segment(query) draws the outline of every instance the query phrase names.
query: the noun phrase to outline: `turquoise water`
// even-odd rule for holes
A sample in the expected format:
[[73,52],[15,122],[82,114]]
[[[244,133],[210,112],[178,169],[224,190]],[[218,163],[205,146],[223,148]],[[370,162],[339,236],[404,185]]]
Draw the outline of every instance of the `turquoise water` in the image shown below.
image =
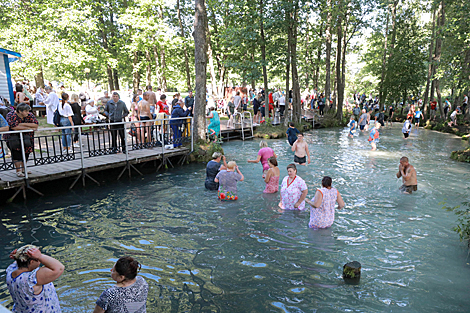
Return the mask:
[[[424,130],[413,130],[409,141],[402,140],[399,125],[391,129],[382,130],[378,152],[371,152],[364,134],[349,140],[344,129],[317,130],[305,134],[312,156],[312,164],[299,169],[298,175],[307,182],[311,198],[324,175],[332,176],[334,184],[342,194],[347,206],[337,213],[335,223],[329,230],[308,230],[308,212],[277,212],[278,195],[262,195],[261,164],[247,164],[246,160],[256,157],[259,141],[234,141],[223,145],[228,159],[237,161],[246,181],[239,183],[239,201],[224,204],[216,200],[216,193],[204,190],[205,165],[195,164],[118,182],[109,182],[105,187],[94,187],[90,184],[87,189],[45,197],[23,204],[12,204],[1,209],[0,302],[9,307],[12,303],[5,284],[5,270],[9,263],[8,254],[15,247],[28,243],[34,243],[66,265],[66,272],[55,282],[63,312],[91,312],[101,292],[113,284],[109,270],[120,255],[134,255],[143,265],[141,273],[150,284],[147,312],[444,312],[469,312],[470,267],[466,249],[452,230],[456,220],[454,215],[442,209],[441,201],[454,206],[470,197],[470,165],[449,160],[450,151],[464,147],[464,143],[455,136]],[[394,177],[402,154],[408,156],[418,172],[419,191],[412,195],[400,195],[397,190],[402,183]],[[343,264],[354,259],[362,263],[362,278],[359,286],[344,285],[341,278]],[[268,143],[278,153],[282,177],[287,174],[285,168],[294,157],[285,140],[273,140]]]

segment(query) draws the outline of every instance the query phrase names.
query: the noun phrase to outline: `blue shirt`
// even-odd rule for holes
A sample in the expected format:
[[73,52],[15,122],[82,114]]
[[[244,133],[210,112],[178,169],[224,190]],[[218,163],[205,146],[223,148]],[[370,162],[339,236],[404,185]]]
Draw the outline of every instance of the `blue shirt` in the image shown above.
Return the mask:
[[289,127],[286,132],[286,133],[288,137],[289,141],[294,142],[297,140],[297,134],[301,133],[299,131],[299,130],[294,127],[295,128],[291,128]]
[[[9,126],[7,121],[6,120],[3,116],[3,115],[0,114],[0,127],[4,127]],[[0,139],[2,138],[0,133]]]

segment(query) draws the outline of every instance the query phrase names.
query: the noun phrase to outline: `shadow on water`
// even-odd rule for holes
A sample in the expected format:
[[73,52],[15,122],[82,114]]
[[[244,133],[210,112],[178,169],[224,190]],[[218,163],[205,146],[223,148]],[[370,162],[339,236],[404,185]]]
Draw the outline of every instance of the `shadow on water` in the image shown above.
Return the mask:
[[[117,174],[111,171],[100,174],[101,187],[90,185],[66,193],[67,184],[63,181],[43,187],[49,189],[44,198],[34,198],[23,204],[17,203],[4,205],[1,211],[0,280],[5,281],[5,269],[9,263],[8,254],[13,248],[26,243],[35,243],[65,264],[66,270],[56,283],[63,312],[91,312],[96,300],[103,290],[113,284],[109,271],[121,255],[134,255],[142,264],[141,274],[150,284],[147,312],[322,312],[352,311],[375,312],[393,311],[404,312],[466,312],[470,303],[468,299],[470,268],[465,262],[467,252],[452,229],[456,218],[441,208],[441,200],[453,206],[469,196],[469,165],[455,162],[448,157],[451,150],[459,149],[462,145],[460,139],[421,129],[405,142],[401,137],[400,126],[382,132],[378,152],[370,152],[366,134],[358,134],[351,140],[343,129],[316,130],[305,135],[311,151],[312,164],[299,168],[298,175],[306,180],[311,199],[323,176],[329,175],[347,203],[347,208],[336,212],[335,224],[327,230],[308,230],[309,212],[278,212],[279,195],[264,195],[260,164],[245,163],[258,152],[258,141],[232,142],[223,145],[227,158],[236,161],[245,176],[245,182],[239,183],[239,201],[219,203],[215,193],[204,189],[205,168],[203,164],[193,164],[157,173],[149,165],[146,176],[114,181]],[[419,191],[409,196],[397,192],[401,182],[395,178],[399,158],[405,153],[418,170]],[[362,263],[361,285],[345,286],[341,278],[343,264],[355,260]],[[286,175],[286,167],[294,157],[285,140],[272,140],[268,143],[277,152],[282,177]],[[10,306],[12,302],[4,283],[0,283],[0,303]]]

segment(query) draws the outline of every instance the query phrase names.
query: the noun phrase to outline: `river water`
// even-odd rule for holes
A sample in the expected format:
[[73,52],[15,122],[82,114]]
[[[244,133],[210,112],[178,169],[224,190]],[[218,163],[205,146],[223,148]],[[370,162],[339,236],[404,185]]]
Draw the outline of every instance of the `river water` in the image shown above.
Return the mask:
[[[335,224],[328,230],[309,230],[308,225],[309,212],[277,212],[278,195],[263,195],[264,184],[261,179],[261,165],[245,162],[256,157],[259,141],[233,141],[223,145],[227,158],[237,161],[246,181],[239,183],[239,201],[219,203],[215,193],[204,190],[205,165],[193,164],[159,173],[94,187],[90,184],[86,189],[32,200],[25,204],[11,204],[1,209],[0,278],[0,303],[11,308],[11,301],[5,282],[5,270],[9,263],[8,254],[13,248],[32,242],[65,264],[66,270],[56,283],[63,312],[91,312],[101,292],[112,285],[110,269],[119,256],[127,254],[136,257],[143,265],[140,273],[150,285],[146,312],[469,312],[470,264],[465,245],[459,242],[458,235],[451,230],[456,221],[455,215],[442,209],[443,205],[456,205],[470,198],[470,165],[449,160],[450,151],[463,148],[466,144],[454,136],[421,129],[412,131],[410,140],[403,141],[399,125],[381,131],[381,141],[376,152],[371,152],[364,133],[350,139],[344,129],[315,130],[304,135],[312,155],[312,163],[297,172],[308,184],[310,199],[324,175],[332,176],[335,187],[342,193],[347,208],[337,212]],[[418,173],[419,190],[412,195],[402,195],[397,190],[401,183],[395,176],[401,155],[408,156]],[[345,285],[341,278],[343,264],[356,260],[362,264],[362,278],[359,286]],[[269,144],[278,155],[282,179],[293,156],[285,140],[270,140]]]

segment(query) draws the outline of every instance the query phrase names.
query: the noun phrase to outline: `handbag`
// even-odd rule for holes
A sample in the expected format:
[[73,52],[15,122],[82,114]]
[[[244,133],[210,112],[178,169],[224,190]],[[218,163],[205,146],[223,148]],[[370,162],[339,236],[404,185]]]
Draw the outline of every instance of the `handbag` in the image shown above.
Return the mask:
[[[10,149],[15,150],[21,150],[21,143],[20,134],[16,133],[15,134],[11,134],[9,138],[7,139],[10,141],[8,141]],[[23,134],[23,139],[24,147],[25,149],[31,147],[32,147],[32,145],[31,136],[28,134]]]

